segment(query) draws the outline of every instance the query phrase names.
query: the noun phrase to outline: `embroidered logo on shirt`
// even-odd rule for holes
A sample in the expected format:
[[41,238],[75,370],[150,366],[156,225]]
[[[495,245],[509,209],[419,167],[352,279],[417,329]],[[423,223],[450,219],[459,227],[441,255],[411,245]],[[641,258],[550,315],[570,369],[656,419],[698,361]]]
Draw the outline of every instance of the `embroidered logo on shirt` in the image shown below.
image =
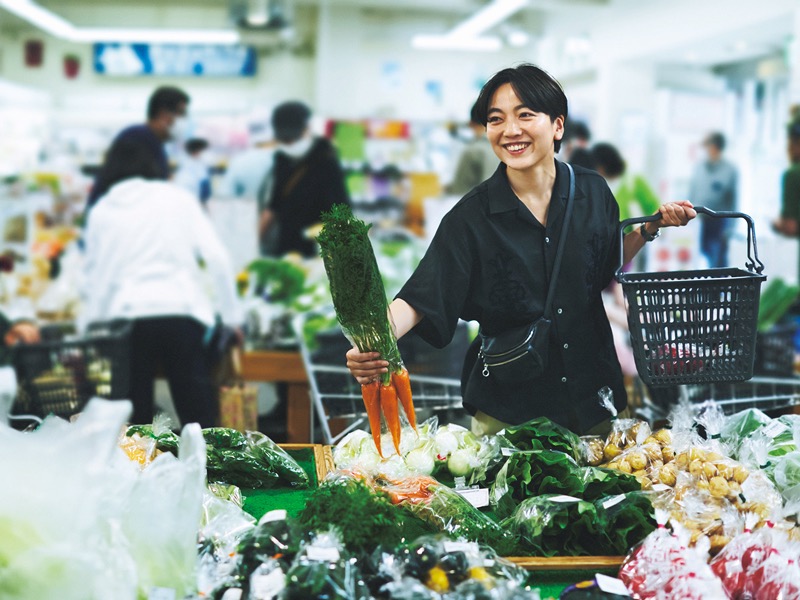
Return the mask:
[[491,269],[491,279],[492,283],[489,292],[489,299],[492,306],[496,307],[499,311],[521,313],[527,312],[525,303],[526,291],[520,279],[516,277],[512,264],[513,257],[510,253],[498,252],[494,259],[487,261]]

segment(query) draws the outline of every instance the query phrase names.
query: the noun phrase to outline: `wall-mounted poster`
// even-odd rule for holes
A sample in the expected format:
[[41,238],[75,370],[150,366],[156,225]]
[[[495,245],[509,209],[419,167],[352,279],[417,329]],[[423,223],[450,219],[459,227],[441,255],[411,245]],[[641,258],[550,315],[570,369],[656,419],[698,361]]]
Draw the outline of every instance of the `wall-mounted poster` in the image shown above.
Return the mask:
[[256,71],[256,54],[253,46],[229,45],[136,44],[120,43],[95,43],[94,48],[94,69],[98,74],[117,76],[152,76],[241,77],[255,76]]

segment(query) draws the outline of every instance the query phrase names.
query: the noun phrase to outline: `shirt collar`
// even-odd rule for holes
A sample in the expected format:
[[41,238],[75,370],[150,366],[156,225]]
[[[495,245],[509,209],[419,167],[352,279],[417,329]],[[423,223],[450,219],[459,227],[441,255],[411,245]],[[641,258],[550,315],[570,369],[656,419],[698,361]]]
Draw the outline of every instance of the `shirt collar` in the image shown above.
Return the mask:
[[[511,188],[506,175],[506,167],[505,163],[500,163],[494,174],[488,179],[489,210],[490,214],[494,214],[518,209],[521,202]],[[560,206],[567,199],[569,188],[569,180],[567,168],[564,164],[554,159],[556,170],[556,180],[551,198],[551,202],[557,197],[556,190],[562,201],[561,203],[554,203],[551,207],[551,216],[554,216],[560,212]]]

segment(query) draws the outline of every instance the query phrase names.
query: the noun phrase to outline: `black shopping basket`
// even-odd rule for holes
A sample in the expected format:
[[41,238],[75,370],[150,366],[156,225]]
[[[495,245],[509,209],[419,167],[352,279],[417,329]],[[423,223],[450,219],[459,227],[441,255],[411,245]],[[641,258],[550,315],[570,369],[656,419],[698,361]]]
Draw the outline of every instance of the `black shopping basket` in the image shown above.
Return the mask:
[[[748,241],[746,270],[735,268],[722,268],[676,272],[624,273],[621,265],[615,277],[622,286],[628,307],[628,322],[633,353],[638,373],[648,386],[745,381],[753,377],[757,319],[761,285],[766,278],[762,273],[764,266],[758,259],[754,224],[751,216],[737,212],[716,212],[704,207],[695,207],[696,211],[714,218],[742,218],[748,223]],[[627,226],[659,220],[659,215],[624,220],[620,225],[620,262],[622,266],[624,230]]]
[[14,348],[13,362],[18,381],[18,393],[13,413],[33,415],[41,418],[53,414],[66,418],[80,412],[91,397],[122,399],[130,397],[130,335],[132,323],[126,319],[91,324],[86,336],[79,339],[47,341],[38,344],[20,345]]

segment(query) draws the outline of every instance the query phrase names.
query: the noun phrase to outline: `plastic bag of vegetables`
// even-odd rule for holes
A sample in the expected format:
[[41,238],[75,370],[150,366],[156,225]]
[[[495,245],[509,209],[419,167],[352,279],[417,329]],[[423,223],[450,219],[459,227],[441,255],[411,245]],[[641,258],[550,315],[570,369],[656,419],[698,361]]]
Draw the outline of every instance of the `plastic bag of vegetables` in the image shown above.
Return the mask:
[[323,598],[331,600],[368,600],[370,597],[368,589],[363,580],[356,561],[350,559],[342,547],[336,535],[332,533],[320,533],[309,543],[303,546],[286,575],[286,585],[281,596],[282,600],[306,600],[312,598]]
[[579,460],[581,456],[581,444],[580,439],[576,434],[544,417],[539,417],[518,426],[507,427],[498,434],[503,437],[515,447],[520,450],[549,450],[563,452],[575,460]]
[[511,556],[516,546],[516,540],[495,521],[474,507],[459,493],[430,477],[417,476],[398,480],[386,480],[377,482],[395,504],[399,504],[438,531],[445,533],[455,539],[462,539],[488,545],[504,556]]
[[403,574],[414,578],[422,582],[435,593],[446,594],[452,592],[465,582],[472,582],[485,591],[494,588],[503,582],[511,584],[515,587],[521,587],[527,579],[527,573],[520,567],[498,556],[494,550],[471,542],[455,542],[441,535],[431,535],[418,538],[398,551],[396,558]]

